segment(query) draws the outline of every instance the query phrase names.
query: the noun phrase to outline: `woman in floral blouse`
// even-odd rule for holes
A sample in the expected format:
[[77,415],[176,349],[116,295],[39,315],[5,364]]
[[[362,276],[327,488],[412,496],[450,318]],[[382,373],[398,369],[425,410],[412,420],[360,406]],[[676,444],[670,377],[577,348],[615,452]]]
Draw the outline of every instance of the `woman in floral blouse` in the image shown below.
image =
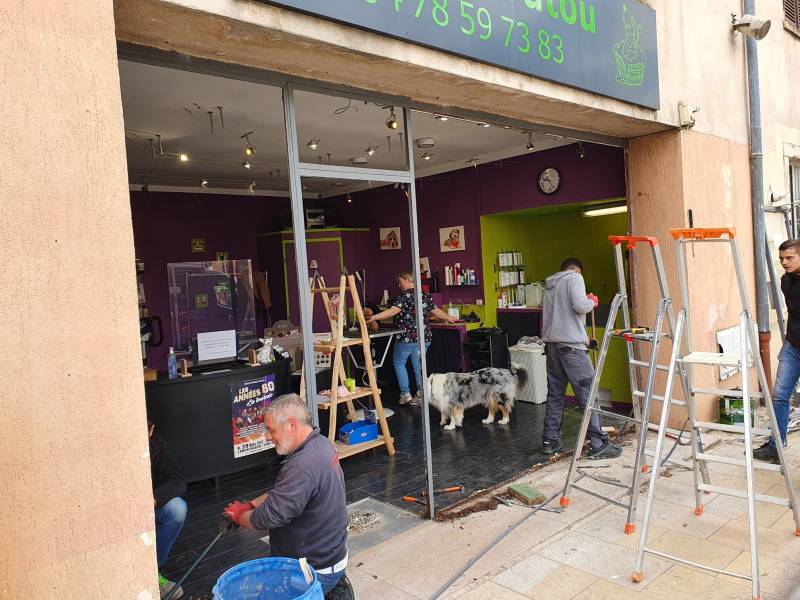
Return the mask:
[[[411,271],[405,270],[397,274],[397,282],[401,292],[394,300],[390,308],[368,318],[366,322],[379,321],[394,317],[396,326],[403,330],[395,339],[393,351],[393,364],[400,388],[399,404],[421,405],[421,388],[422,382],[419,355],[413,275]],[[432,335],[428,322],[430,316],[452,323],[458,320],[436,307],[429,293],[422,292],[422,300],[425,328],[425,348],[429,347]],[[405,365],[410,357],[418,391],[416,396],[412,398],[410,391],[410,383]]]

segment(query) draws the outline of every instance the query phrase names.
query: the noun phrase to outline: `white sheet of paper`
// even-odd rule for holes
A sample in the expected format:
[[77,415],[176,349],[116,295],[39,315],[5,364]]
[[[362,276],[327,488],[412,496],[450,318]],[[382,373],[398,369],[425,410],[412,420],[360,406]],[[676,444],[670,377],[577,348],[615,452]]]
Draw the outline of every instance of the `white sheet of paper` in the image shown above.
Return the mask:
[[200,362],[211,360],[229,359],[235,358],[237,354],[236,341],[236,330],[225,330],[212,332],[198,333],[197,338],[197,357]]

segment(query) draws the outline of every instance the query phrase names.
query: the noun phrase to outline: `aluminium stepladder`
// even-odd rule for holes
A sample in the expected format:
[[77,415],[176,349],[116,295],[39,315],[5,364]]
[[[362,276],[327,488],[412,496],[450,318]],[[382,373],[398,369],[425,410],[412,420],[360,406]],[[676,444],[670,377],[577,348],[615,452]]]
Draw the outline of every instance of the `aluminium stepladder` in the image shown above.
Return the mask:
[[[667,389],[671,388],[676,371],[685,368],[690,388],[687,404],[693,438],[703,429],[742,434],[744,439],[744,458],[707,454],[692,446],[692,457],[696,516],[700,517],[703,512],[702,495],[713,493],[747,499],[751,560],[751,572],[749,576],[697,563],[647,547],[647,538],[659,475],[655,473],[649,485],[634,570],[631,577],[634,582],[642,582],[644,554],[649,554],[702,569],[752,581],[752,599],[761,599],[760,590],[755,500],[788,507],[792,510],[796,534],[800,535],[796,497],[786,464],[771,398],[759,351],[734,230],[730,228],[708,229],[670,229],[676,241],[682,305],[676,336],[685,335],[686,355],[679,355],[680,344],[674,345],[667,378]],[[726,354],[693,351],[685,245],[703,242],[725,243],[729,246],[734,266],[742,309],[739,321],[739,352]],[[743,403],[743,425],[731,425],[697,421],[695,400],[698,395],[742,397]],[[770,430],[753,428],[750,418],[751,400],[764,398],[771,428],[775,434],[780,464],[754,461],[752,435],[768,435]],[[738,367],[742,375],[741,391],[737,393],[729,390],[697,387],[693,385],[693,365]],[[699,467],[708,463],[719,463],[745,467],[746,487],[745,491],[713,485],[699,480]],[[754,468],[782,472],[789,499],[754,493]],[[660,456],[663,447],[668,409],[665,405],[662,412],[656,443],[655,456]],[[761,392],[751,391],[749,363],[752,359]]]
[[[644,236],[610,236],[609,241],[613,244],[618,290],[612,302],[590,390],[560,505],[565,508],[570,504],[569,489],[574,488],[628,510],[624,530],[626,534],[634,534],[641,475],[650,472],[647,462],[645,448],[652,400],[664,402],[668,397],[670,405],[685,405],[685,401],[670,397],[671,393],[655,394],[657,371],[667,372],[668,367],[658,362],[662,341],[667,338],[676,340],[675,332],[677,324],[668,287],[659,244],[657,238]],[[636,453],[630,485],[612,479],[591,475],[581,471],[578,463],[587,434],[590,421],[593,414],[621,420],[636,427],[637,431]],[[658,281],[660,296],[657,306],[654,329],[638,332],[632,327],[622,246],[626,242],[628,250],[633,251],[638,243],[647,244],[650,248]],[[633,416],[626,416],[604,410],[597,405],[597,395],[611,340],[616,337],[625,340],[633,405]],[[582,486],[579,481],[585,477],[628,490],[627,502],[606,496]],[[648,361],[639,360],[636,345],[649,344],[650,354]],[[684,387],[684,398],[688,395],[688,382],[682,368],[679,373]],[[620,308],[623,316],[623,329],[615,329]],[[640,376],[646,374],[646,384],[644,390],[639,389]],[[691,439],[703,451],[699,437]],[[704,482],[709,482],[704,469],[702,473]]]

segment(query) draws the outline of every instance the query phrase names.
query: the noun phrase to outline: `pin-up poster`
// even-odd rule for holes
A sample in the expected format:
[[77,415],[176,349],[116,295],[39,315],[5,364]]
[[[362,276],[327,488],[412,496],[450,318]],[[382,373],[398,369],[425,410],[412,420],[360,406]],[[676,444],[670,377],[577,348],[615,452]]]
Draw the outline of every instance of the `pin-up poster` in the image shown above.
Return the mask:
[[267,441],[264,412],[274,398],[275,382],[275,375],[268,375],[264,377],[230,384],[232,403],[232,426],[234,459],[264,451],[275,446],[271,441]]

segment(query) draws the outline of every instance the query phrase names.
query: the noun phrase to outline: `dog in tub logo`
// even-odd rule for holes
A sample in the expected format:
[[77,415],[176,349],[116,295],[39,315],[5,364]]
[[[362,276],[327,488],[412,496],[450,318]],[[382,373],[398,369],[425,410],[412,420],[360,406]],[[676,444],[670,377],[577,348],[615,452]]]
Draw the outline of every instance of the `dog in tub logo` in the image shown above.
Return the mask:
[[623,4],[622,17],[626,37],[613,45],[613,53],[617,71],[616,82],[627,87],[638,87],[643,85],[646,65],[646,56],[640,44],[640,39],[642,28],[638,21],[630,12],[627,6]]

